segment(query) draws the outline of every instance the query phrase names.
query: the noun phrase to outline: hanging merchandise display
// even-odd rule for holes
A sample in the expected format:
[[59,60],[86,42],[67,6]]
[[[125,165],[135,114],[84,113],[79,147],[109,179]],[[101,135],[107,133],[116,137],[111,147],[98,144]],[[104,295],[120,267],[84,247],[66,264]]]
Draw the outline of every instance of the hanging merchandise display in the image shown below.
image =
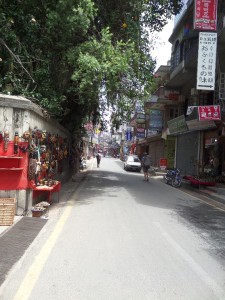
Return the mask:
[[14,154],[18,154],[19,146],[19,137],[18,132],[15,132],[14,141]]
[[4,132],[4,152],[7,152],[9,140],[9,132],[10,131],[6,130]]
[[29,136],[26,132],[23,136],[28,139],[29,145],[29,150],[28,148],[29,156],[29,180],[34,180],[35,186],[43,186],[46,182],[48,186],[52,184],[52,180],[56,180],[57,175],[63,171],[63,159],[67,158],[67,154],[65,150],[68,146],[65,139],[61,137],[56,134],[52,134],[46,131],[35,128],[33,131],[32,129]]
[[36,127],[32,130],[32,129],[25,131],[20,137],[17,131],[14,134],[13,142],[9,140],[9,131],[7,130],[0,131],[0,172],[1,190],[8,190],[33,189],[33,196],[35,197],[44,191],[48,191],[48,200],[50,200],[51,194],[54,192],[59,192],[61,188],[61,184],[57,179],[63,170],[63,166],[68,158],[68,148],[67,139],[59,136],[59,135],[50,133],[45,130],[41,130]]
[[1,130],[0,132],[0,143],[2,143],[3,139],[3,134]]

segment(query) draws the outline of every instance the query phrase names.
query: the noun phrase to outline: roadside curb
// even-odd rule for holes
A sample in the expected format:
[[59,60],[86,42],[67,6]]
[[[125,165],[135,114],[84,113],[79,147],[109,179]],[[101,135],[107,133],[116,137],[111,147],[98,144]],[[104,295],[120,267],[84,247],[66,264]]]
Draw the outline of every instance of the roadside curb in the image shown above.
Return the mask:
[[[189,181],[182,179],[182,183],[180,188],[179,186],[179,189],[196,197],[203,201],[209,205],[213,206],[219,209],[225,210],[225,195],[219,194],[218,194],[216,186],[214,189],[213,189],[209,187],[193,186]],[[155,172],[155,176],[157,176],[163,178],[165,172]]]

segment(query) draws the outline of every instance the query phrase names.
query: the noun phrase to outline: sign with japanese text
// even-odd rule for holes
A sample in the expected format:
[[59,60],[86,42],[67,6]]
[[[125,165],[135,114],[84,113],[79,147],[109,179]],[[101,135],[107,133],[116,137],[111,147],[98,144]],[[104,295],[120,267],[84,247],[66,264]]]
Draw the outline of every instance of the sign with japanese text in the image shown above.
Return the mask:
[[217,38],[217,33],[207,32],[200,32],[199,35],[199,42],[198,57],[197,78],[197,89],[200,90],[214,90],[215,82],[215,74],[216,60]]
[[194,25],[194,29],[198,30],[215,31],[216,31],[217,27],[217,0],[195,0],[195,10]]
[[199,106],[198,108],[199,116],[199,120],[221,120],[221,116],[220,107],[219,105],[213,105],[211,106]]

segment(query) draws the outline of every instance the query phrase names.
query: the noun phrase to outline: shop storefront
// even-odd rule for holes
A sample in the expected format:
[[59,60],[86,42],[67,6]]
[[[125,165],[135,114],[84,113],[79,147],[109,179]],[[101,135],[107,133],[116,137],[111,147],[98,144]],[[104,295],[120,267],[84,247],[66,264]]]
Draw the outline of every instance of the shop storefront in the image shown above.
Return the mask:
[[179,169],[183,175],[191,174],[192,175],[196,175],[198,174],[198,170],[199,152],[200,151],[199,146],[200,136],[200,132],[194,131],[196,132],[189,132],[181,134],[177,136],[176,153],[176,165]]
[[149,146],[149,154],[151,157],[153,164],[154,165],[152,166],[159,167],[159,162],[161,158],[165,157],[164,153],[165,145],[165,141],[163,139],[152,141],[150,139]]
[[167,160],[167,167],[170,168],[174,168],[175,162],[175,151],[176,141],[176,137],[174,136],[167,136],[166,140],[165,141],[165,147],[164,156]]
[[179,168],[183,174],[190,174],[195,176],[210,171],[213,159],[214,159],[214,170],[216,170],[215,174],[220,174],[224,166],[222,165],[224,149],[224,140],[218,129],[218,124],[216,125],[215,121],[220,122],[220,110],[219,106],[196,106],[188,108],[188,116],[185,117],[184,115],[169,121],[168,124],[170,135],[175,136],[176,138],[175,166]]

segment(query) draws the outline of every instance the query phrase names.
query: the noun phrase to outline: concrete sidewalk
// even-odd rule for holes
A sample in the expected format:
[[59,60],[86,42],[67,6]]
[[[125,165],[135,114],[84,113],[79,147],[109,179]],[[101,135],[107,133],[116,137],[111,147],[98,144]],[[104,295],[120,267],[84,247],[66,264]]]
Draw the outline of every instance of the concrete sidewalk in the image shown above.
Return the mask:
[[13,226],[2,235],[0,237],[0,285],[4,282],[6,277],[8,273],[12,267],[22,256],[26,250],[36,237],[47,221],[43,219],[39,218],[22,217],[21,219],[16,222],[14,226]]
[[[58,201],[53,199],[53,203],[50,206],[46,213],[40,218],[43,219],[48,220],[50,215],[55,210],[57,210],[57,207],[61,206],[61,204],[67,201],[69,196],[68,194],[68,190],[75,190],[79,185],[81,181],[84,177],[86,172],[90,169],[91,169],[94,161],[94,159],[91,159],[87,161],[87,168],[79,172],[72,177],[66,184],[62,185],[62,187],[60,193],[60,199],[58,203]],[[35,219],[37,218],[32,218],[32,215],[31,210],[28,210],[25,216],[15,215],[14,217],[14,221],[13,225],[9,226],[0,226],[0,246],[2,246],[1,239],[1,237],[9,231],[15,226],[16,226],[19,221],[25,217],[30,217],[31,219]]]
[[196,195],[207,203],[212,205],[218,208],[225,210],[225,185],[218,183],[214,186],[213,187],[209,186],[204,186],[198,185],[200,186],[195,186],[191,185],[189,181],[183,180],[182,183],[182,188],[186,190],[188,192],[195,193],[195,195]]
[[[214,186],[212,186],[192,185],[190,181],[188,180],[182,179],[182,184],[180,188],[182,190],[195,196],[195,197],[199,197],[200,199],[208,204],[218,208],[221,209],[225,210],[225,185],[223,184],[218,183]],[[167,171],[156,171],[154,175],[151,176],[160,176],[162,179],[166,172]]]
[[5,280],[7,275],[15,263],[20,259],[31,244],[48,221],[48,219],[54,218],[57,216],[59,209],[63,207],[70,198],[72,192],[73,194],[79,186],[82,180],[84,180],[85,176],[87,173],[88,169],[92,168],[92,161],[89,161],[87,169],[79,172],[70,180],[62,186],[60,193],[60,199],[55,200],[50,206],[48,210],[47,214],[39,218],[31,216],[31,212],[26,216],[14,216],[14,224],[10,226],[0,226],[0,287]]

